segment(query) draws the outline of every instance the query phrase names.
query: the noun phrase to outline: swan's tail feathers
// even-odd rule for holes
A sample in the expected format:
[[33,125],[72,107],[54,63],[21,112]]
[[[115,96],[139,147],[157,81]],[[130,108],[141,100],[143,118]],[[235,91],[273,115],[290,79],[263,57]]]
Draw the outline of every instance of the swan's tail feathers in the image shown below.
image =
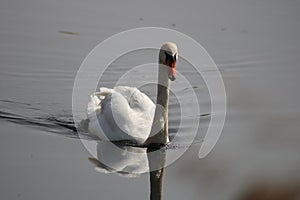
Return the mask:
[[106,87],[101,87],[99,91],[100,92],[95,92],[94,95],[99,97],[100,99],[101,100],[102,100],[107,96],[113,93],[113,89],[105,88]]
[[101,101],[97,96],[93,94],[93,95],[90,96],[90,102],[88,103],[87,110],[87,114],[88,116],[95,112],[99,109],[101,109],[101,106],[100,105]]
[[113,89],[105,88],[106,87],[101,87],[99,92],[97,92],[93,93],[90,97],[90,102],[88,103],[87,110],[87,115],[89,116],[93,113],[101,110],[101,104],[102,100],[104,100],[106,96],[107,96],[113,93]]

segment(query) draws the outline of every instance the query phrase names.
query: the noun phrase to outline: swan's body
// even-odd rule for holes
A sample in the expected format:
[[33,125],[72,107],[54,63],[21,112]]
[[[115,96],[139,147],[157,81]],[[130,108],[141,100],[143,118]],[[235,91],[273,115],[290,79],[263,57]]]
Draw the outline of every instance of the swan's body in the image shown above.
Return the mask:
[[[141,92],[136,88],[123,86],[119,86],[112,89],[104,88],[100,88],[100,92],[91,95],[91,100],[88,106],[88,116],[90,120],[89,125],[89,132],[96,135],[102,140],[118,141],[123,140],[135,140],[139,143],[144,143],[149,136],[153,120],[155,109],[155,105],[150,98]],[[101,127],[103,131],[99,128],[99,123]]]
[[169,86],[169,80],[175,80],[176,70],[176,61],[178,57],[177,46],[173,43],[167,42],[162,47],[159,54],[159,70],[158,79],[157,102],[158,107],[151,101],[152,100],[136,88],[123,86],[119,86],[112,89],[104,88],[100,88],[100,92],[97,92],[91,95],[91,101],[89,102],[87,112],[89,121],[88,128],[89,132],[97,136],[102,140],[118,141],[127,140],[134,141],[140,144],[146,144],[155,143],[166,144],[168,141],[168,108]]

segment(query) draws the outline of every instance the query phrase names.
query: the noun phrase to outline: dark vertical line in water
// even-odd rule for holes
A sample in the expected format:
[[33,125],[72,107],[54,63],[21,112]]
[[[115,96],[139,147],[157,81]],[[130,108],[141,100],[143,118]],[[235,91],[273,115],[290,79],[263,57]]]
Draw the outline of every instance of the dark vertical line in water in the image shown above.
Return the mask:
[[161,149],[158,147],[148,147],[147,152],[149,166],[150,182],[150,200],[162,200],[163,192],[163,186],[164,170],[166,155],[165,151]]
[[150,174],[150,200],[160,200],[162,199],[163,183],[164,168],[162,168],[159,170],[151,171]]

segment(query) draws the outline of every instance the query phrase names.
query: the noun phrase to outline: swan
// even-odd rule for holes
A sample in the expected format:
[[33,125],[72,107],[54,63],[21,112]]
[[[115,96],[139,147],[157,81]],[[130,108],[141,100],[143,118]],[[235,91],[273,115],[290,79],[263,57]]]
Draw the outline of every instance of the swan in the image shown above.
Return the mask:
[[166,42],[161,47],[159,53],[157,95],[156,105],[152,102],[150,98],[135,87],[119,86],[113,88],[113,89],[103,87],[102,86],[98,92],[93,93],[87,107],[88,127],[89,134],[90,133],[97,136],[100,140],[119,141],[133,141],[139,144],[165,144],[169,142],[168,135],[168,104],[170,80],[173,81],[176,79],[176,62],[178,58],[178,53],[176,44],[171,42]]

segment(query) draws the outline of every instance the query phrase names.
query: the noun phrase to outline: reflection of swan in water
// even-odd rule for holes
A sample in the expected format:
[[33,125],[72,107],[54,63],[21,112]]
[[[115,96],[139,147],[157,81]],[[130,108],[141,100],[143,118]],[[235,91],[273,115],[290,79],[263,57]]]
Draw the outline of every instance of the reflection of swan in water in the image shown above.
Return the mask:
[[112,143],[103,141],[99,141],[97,144],[97,158],[88,158],[95,166],[95,170],[99,172],[106,173],[116,173],[123,176],[130,177],[135,177],[141,174],[149,172],[149,168],[147,154],[147,149],[145,148],[135,147],[122,145],[116,146]]
[[91,101],[89,102],[87,112],[89,121],[88,128],[89,132],[97,136],[102,140],[121,141],[134,141],[140,144],[148,144],[153,143],[166,144],[168,141],[168,109],[169,87],[169,80],[175,80],[176,72],[176,62],[178,58],[177,46],[174,43],[168,42],[163,44],[159,53],[159,66],[157,98],[157,104],[160,105],[155,107],[153,102],[144,94],[136,88],[121,86],[115,87],[114,89],[100,88],[100,92],[97,92],[91,95]]
[[129,177],[137,177],[141,174],[148,173],[149,171],[150,179],[150,200],[160,200],[162,197],[162,187],[164,172],[164,168],[166,156],[166,151],[155,147],[137,147],[121,145],[116,146],[112,143],[104,141],[99,141],[97,144],[97,158],[91,157],[89,159],[95,166],[95,170],[99,172],[106,173],[116,173],[122,176]]

